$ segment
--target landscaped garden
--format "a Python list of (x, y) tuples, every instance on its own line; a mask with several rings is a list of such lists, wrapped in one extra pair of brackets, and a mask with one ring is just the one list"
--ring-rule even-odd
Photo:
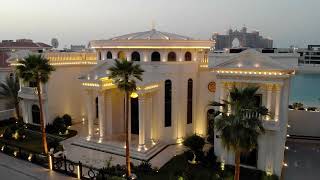
[[(39, 126), (30, 124), (23, 123), (22, 120), (18, 121), (14, 118), (9, 118), (11, 119), (1, 121), (0, 126), (0, 143), (1, 147), (4, 145), (11, 145), (17, 147), (36, 153), (43, 153), (42, 138), (41, 132)], [(53, 124), (48, 124), (46, 129), (47, 133), (47, 137), (48, 145), (49, 149), (53, 148), (55, 152), (63, 149), (60, 145), (61, 141), (74, 136), (78, 133), (73, 130), (69, 130), (68, 128), (71, 124), (71, 117), (68, 115), (64, 115), (63, 118), (58, 117), (55, 119)]]

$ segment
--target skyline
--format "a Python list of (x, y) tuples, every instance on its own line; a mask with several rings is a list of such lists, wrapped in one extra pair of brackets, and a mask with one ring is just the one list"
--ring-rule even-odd
[(305, 47), (309, 44), (320, 44), (320, 25), (311, 20), (320, 18), (320, 13), (316, 11), (320, 4), (319, 1), (310, 0), (306, 3), (299, 0), (284, 0), (280, 2), (275, 0), (266, 1), (258, 0), (256, 1), (244, 0), (240, 2), (236, 0), (215, 1), (211, 0), (202, 0), (201, 2), (189, 0), (177, 0), (173, 1), (165, 0), (153, 2), (145, 0), (106, 0), (72, 0), (64, 1), (59, 3), (47, 0), (30, 0), (26, 1), (12, 0), (2, 2), (0, 14), (1, 23), (0, 34), (0, 40), (26, 38), (50, 44), (51, 38), (58, 38), (59, 42), (59, 48), (70, 47), (71, 44), (77, 45), (82, 44), (87, 45), (90, 40), (101, 39), (107, 39), (112, 37), (130, 33), (150, 30), (153, 21), (157, 30), (175, 33), (192, 37), (196, 39), (209, 39), (214, 31), (224, 35), (230, 27), (240, 30), (243, 25), (248, 26), (248, 31), (259, 30), (261, 35), (265, 37), (271, 37), (274, 41), (274, 47), (288, 47), (291, 45), (295, 45), (299, 47)]

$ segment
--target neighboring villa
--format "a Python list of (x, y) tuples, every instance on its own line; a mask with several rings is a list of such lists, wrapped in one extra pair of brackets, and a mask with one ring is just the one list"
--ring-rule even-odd
[[(260, 87), (256, 101), (270, 109), (271, 116), (263, 119), (266, 133), (259, 138), (258, 148), (252, 151), (248, 158), (253, 158), (254, 162), (248, 165), (254, 166), (260, 169), (280, 176), (284, 158), (284, 153), (287, 130), (289, 90), (290, 79), (298, 63), (298, 55), (294, 53), (264, 53), (260, 50), (248, 49), (239, 49), (216, 53), (212, 49), (214, 42), (209, 40), (196, 40), (189, 37), (153, 30), (129, 34), (105, 40), (90, 41), (90, 46), (95, 52), (50, 52), (44, 54), (56, 68), (49, 81), (43, 88), (46, 123), (50, 123), (56, 116), (68, 113), (78, 121), (84, 121), (88, 129), (86, 134), (79, 138), (74, 140), (73, 145), (93, 149), (97, 149), (121, 155), (125, 155), (124, 144), (123, 95), (116, 87), (109, 78), (108, 68), (113, 64), (114, 59), (125, 59), (140, 64), (145, 71), (142, 82), (138, 81), (138, 97), (131, 99), (130, 125), (131, 129), (131, 156), (136, 159), (150, 159), (169, 144), (182, 142), (184, 138), (195, 133), (206, 137), (207, 131), (207, 117), (214, 107), (208, 107), (209, 100), (221, 101), (227, 99), (228, 90), (234, 86), (241, 87), (252, 85)], [(36, 92), (31, 83), (23, 83), (19, 95), (23, 98), (22, 105), (24, 121), (28, 123), (39, 123), (39, 110)], [(233, 154), (223, 149), (217, 132), (215, 139), (215, 151), (220, 161), (230, 164), (234, 162)], [(245, 159), (241, 162), (246, 164)], [(15, 61), (10, 61), (15, 65)]]

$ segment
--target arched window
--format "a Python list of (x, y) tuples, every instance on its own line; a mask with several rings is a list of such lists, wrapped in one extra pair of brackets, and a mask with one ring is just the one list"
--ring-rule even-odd
[(35, 124), (40, 124), (40, 110), (38, 106), (39, 105), (32, 105), (32, 122)]
[(151, 55), (151, 61), (160, 61), (160, 59), (161, 57), (159, 52), (153, 52)]
[(135, 51), (131, 54), (131, 60), (134, 61), (140, 61), (140, 56), (139, 52)]
[(107, 59), (112, 59), (112, 53), (109, 51), (108, 50), (106, 57), (107, 55)]
[(170, 52), (168, 55), (168, 61), (176, 61), (176, 53), (174, 52)]
[(119, 51), (118, 54), (118, 59), (125, 60), (126, 59), (126, 55), (123, 51)]
[(191, 124), (192, 123), (193, 109), (193, 104), (192, 106), (193, 102), (193, 80), (191, 79), (188, 80), (187, 91), (187, 124)]
[(185, 61), (191, 61), (192, 59), (192, 54), (190, 52), (186, 52), (185, 55)]
[(166, 80), (165, 83), (165, 127), (169, 127), (171, 126), (172, 118), (172, 85), (171, 80)]

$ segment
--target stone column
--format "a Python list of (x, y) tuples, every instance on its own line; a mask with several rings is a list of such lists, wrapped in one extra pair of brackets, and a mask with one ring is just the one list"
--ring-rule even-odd
[[(273, 84), (267, 84), (267, 108), (269, 112), (271, 112), (272, 98), (272, 94)], [(267, 116), (267, 120), (270, 120), (270, 116)]]
[(139, 147), (144, 147), (145, 143), (145, 113), (146, 105), (145, 107), (146, 101), (145, 95), (141, 94), (139, 97), (138, 102), (139, 100)]
[(102, 140), (104, 136), (105, 130), (105, 100), (104, 91), (100, 91), (98, 94), (98, 106), (99, 110), (98, 108), (99, 114), (99, 127), (100, 139), (98, 140)]
[(275, 112), (275, 121), (278, 121), (279, 119), (280, 107), (281, 107), (280, 105), (281, 101), (282, 85), (278, 84), (277, 86), (276, 84), (276, 97)]
[(105, 104), (106, 108), (105, 106), (106, 111), (105, 115), (106, 119), (106, 124), (105, 128), (106, 130), (106, 134), (111, 135), (112, 133), (112, 124), (113, 126), (112, 119), (112, 97), (110, 96), (112, 96), (111, 92), (112, 94), (111, 90), (107, 90), (105, 93)]
[[(226, 92), (225, 92), (224, 96), (228, 96), (227, 99), (229, 103), (231, 101), (230, 93), (229, 93), (232, 88), (233, 88), (234, 84), (232, 82), (228, 82), (226, 83), (225, 84), (225, 88)], [(227, 110), (227, 114), (230, 115), (231, 113), (231, 106), (232, 105), (228, 104)]]
[(146, 136), (145, 140), (146, 142), (150, 142), (152, 138), (151, 134), (152, 126), (152, 97), (150, 96), (149, 95), (146, 99), (146, 112), (145, 129), (145, 138)]
[(101, 60), (106, 60), (107, 59), (106, 56), (107, 52), (104, 50), (102, 51), (101, 52)]
[(87, 114), (88, 131), (88, 135), (90, 138), (93, 134), (94, 133), (93, 128), (93, 123), (95, 114), (94, 111), (94, 105), (93, 90), (86, 90), (86, 95), (85, 99), (86, 98)]
[[(225, 82), (220, 81), (220, 103), (222, 103), (223, 105), (224, 101), (222, 100), (225, 100)], [(220, 106), (220, 111), (223, 112), (223, 108), (224, 107)]]

